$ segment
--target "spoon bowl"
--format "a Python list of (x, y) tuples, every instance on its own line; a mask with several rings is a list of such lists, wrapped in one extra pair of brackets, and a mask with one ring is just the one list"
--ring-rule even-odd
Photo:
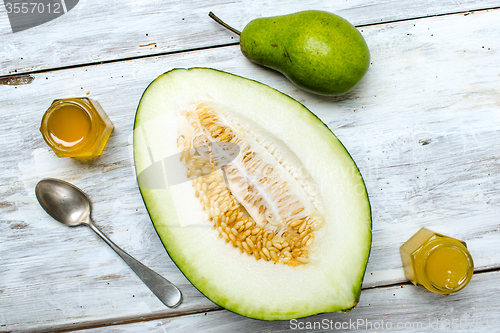
[(61, 180), (50, 178), (39, 181), (35, 188), (35, 192), (37, 199), (44, 210), (51, 216), (58, 221), (69, 226), (85, 225), (89, 227), (101, 237), (132, 269), (158, 298), (166, 305), (173, 308), (179, 305), (182, 300), (182, 295), (179, 289), (169, 281), (157, 273), (153, 271), (135, 259), (115, 244), (93, 224), (91, 217), (91, 201), (84, 192), (77, 187), (67, 182)]
[(69, 183), (56, 179), (48, 178), (39, 182), (35, 189), (36, 196), (43, 209), (56, 220), (64, 224), (71, 226), (77, 226), (83, 224), (90, 224), (91, 205), (90, 200), (80, 189)]

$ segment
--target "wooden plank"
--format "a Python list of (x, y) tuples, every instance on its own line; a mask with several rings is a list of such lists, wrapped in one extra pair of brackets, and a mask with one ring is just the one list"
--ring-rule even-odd
[(270, 3), (266, 1), (221, 1), (209, 5), (202, 0), (170, 1), (155, 0), (151, 1), (130, 0), (124, 1), (106, 1), (88, 0), (79, 2), (77, 6), (59, 18), (37, 27), (15, 33), (10, 28), (5, 7), (0, 4), (0, 75), (51, 69), (87, 63), (92, 63), (167, 53), (234, 43), (238, 42), (238, 37), (217, 24), (208, 17), (208, 12), (213, 11), (240, 31), (253, 18), (285, 14), (308, 9), (319, 9), (334, 12), (344, 17), (356, 25), (363, 25), (429, 16), (490, 8), (500, 6), (500, 0), (485, 0), (481, 1), (465, 0), (459, 2), (452, 0), (435, 1), (431, 0), (416, 1), (406, 0), (379, 1), (375, 0), (330, 1), (308, 0), (299, 2), (290, 0)]
[[(500, 272), (492, 272), (475, 275), (470, 283), (464, 290), (449, 296), (436, 295), (408, 284), (388, 287), (369, 289), (364, 291), (357, 307), (348, 313), (329, 313), (296, 320), (271, 322), (249, 319), (225, 310), (203, 313), (175, 318), (161, 319), (124, 325), (87, 329), (78, 332), (86, 333), (113, 332), (117, 333), (138, 332), (208, 332), (276, 332), (301, 331), (314, 332), (337, 331), (369, 331), (382, 332), (386, 331), (413, 332), (455, 331), (466, 332), (491, 332), (500, 330), (500, 319), (498, 315), (500, 308), (497, 295), (500, 290), (499, 280)], [(485, 284), (491, 287), (484, 288)]]
[[(0, 149), (3, 153), (0, 163), (0, 254), (0, 330), (38, 330), (71, 325), (75, 323), (90, 325), (107, 322), (176, 315), (209, 310), (217, 308), (189, 284), (168, 258), (148, 218), (136, 186), (131, 153), (134, 111), (143, 90), (157, 75), (174, 67), (209, 66), (264, 82), (296, 98), (318, 115), (338, 136), (355, 159), (366, 181), (373, 210), (373, 245), (364, 287), (404, 282), (398, 250), (402, 242), (423, 226), (466, 240), (478, 270), (498, 268), (500, 255), (497, 202), (500, 198), (500, 175), (498, 167), (500, 140), (498, 125), (499, 82), (497, 69), (500, 44), (500, 9), (466, 15), (453, 15), (379, 25), (362, 29), (372, 52), (372, 65), (366, 77), (354, 91), (341, 98), (317, 97), (299, 90), (278, 73), (250, 63), (240, 54), (238, 46), (220, 48), (35, 74), (32, 83), (18, 86), (0, 85)], [(34, 185), (43, 177), (58, 177), (72, 182), (86, 191), (94, 203), (94, 219), (113, 240), (131, 254), (181, 287), (186, 299), (177, 310), (166, 309), (116, 255), (89, 230), (83, 228), (69, 229), (50, 219), (38, 205), (34, 196)], [(47, 148), (38, 131), (40, 117), (54, 98), (88, 96), (98, 100), (117, 126), (102, 156), (89, 163), (68, 159), (58, 159)], [(486, 291), (490, 284), (481, 284)]]

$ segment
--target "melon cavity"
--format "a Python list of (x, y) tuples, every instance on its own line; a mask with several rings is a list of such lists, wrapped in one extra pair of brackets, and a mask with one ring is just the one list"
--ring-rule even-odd
[[(313, 193), (308, 193), (293, 175), (300, 175), (301, 170), (307, 172), (294, 153), (284, 145), (279, 145), (279, 140), (249, 119), (240, 119), (222, 106), (210, 105), (202, 103), (192, 112), (182, 112), (185, 121), (179, 134), (178, 145), (183, 152), (181, 158), (186, 164), (186, 177), (199, 176), (191, 182), (201, 206), (221, 238), (257, 260), (263, 259), (291, 265), (306, 264), (308, 260), (308, 251), (314, 240), (314, 230), (319, 229), (322, 223), (320, 199)], [(223, 148), (221, 152), (209, 148), (219, 148), (213, 142), (234, 144), (239, 147), (237, 156), (218, 170), (216, 160), (225, 153)], [(315, 188), (311, 178), (302, 176), (300, 180), (308, 188)], [(314, 197), (317, 208), (313, 205), (310, 196)], [(197, 147), (207, 147), (208, 149), (197, 149)], [(305, 184), (308, 180), (312, 184)]]
[[(291, 98), (263, 84), (226, 73), (206, 68), (175, 69), (160, 76), (145, 90), (137, 111), (134, 132), (134, 155), (140, 190), (152, 221), (169, 255), (186, 277), (208, 298), (231, 311), (253, 318), (269, 320), (285, 320), (326, 312), (349, 310), (357, 304), (371, 245), (371, 211), (363, 180), (353, 160), (339, 141), (323, 123), (302, 105)], [(169, 171), (173, 164), (182, 171), (176, 180)], [(141, 182), (148, 170), (155, 170), (156, 175), (148, 175), (148, 182)], [(151, 186), (153, 178), (164, 184)], [(168, 163), (175, 157), (176, 163)]]

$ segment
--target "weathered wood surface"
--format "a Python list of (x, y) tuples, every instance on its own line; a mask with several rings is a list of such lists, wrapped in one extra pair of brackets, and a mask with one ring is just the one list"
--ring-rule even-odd
[(253, 18), (286, 14), (302, 10), (313, 9), (327, 10), (339, 14), (357, 26), (436, 15), (499, 7), (500, 0), (464, 0), (459, 2), (452, 0), (424, 0), (420, 1), (406, 0), (379, 1), (373, 0), (327, 1), (317, 0), (295, 1), (248, 1), (244, 0), (208, 2), (200, 0), (182, 1), (163, 1), (119, 0), (107, 1), (80, 1), (75, 8), (59, 18), (37, 27), (12, 34), (4, 5), (0, 5), (0, 75), (50, 69), (87, 63), (94, 63), (195, 49), (217, 45), (226, 45), (238, 42), (238, 37), (217, 24), (208, 17), (208, 12), (213, 11), (240, 31)]
[[(224, 311), (211, 313), (204, 322), (202, 312), (218, 309), (190, 285), (169, 259), (155, 233), (142, 203), (135, 181), (131, 154), (133, 118), (142, 90), (158, 75), (174, 67), (208, 66), (258, 80), (289, 94), (303, 103), (329, 126), (345, 145), (359, 166), (368, 188), (373, 211), (373, 245), (364, 286), (371, 287), (405, 282), (397, 247), (422, 226), (463, 239), (468, 243), (478, 271), (500, 268), (500, 248), (498, 223), (500, 136), (499, 88), (500, 10), (485, 11), (420, 19), (363, 27), (362, 31), (372, 51), (372, 65), (366, 77), (354, 91), (341, 98), (322, 98), (300, 91), (279, 74), (252, 64), (241, 56), (238, 45), (34, 74), (34, 81), (24, 85), (0, 85), (0, 148), (2, 155), (0, 166), (0, 331), (69, 329), (195, 313), (202, 314), (173, 319), (168, 331), (183, 331), (192, 319), (200, 328), (234, 331), (248, 320)], [(72, 182), (86, 191), (93, 200), (94, 220), (114, 241), (135, 257), (180, 286), (186, 301), (177, 309), (166, 309), (119, 258), (89, 230), (82, 228), (70, 229), (55, 222), (38, 206), (34, 194), (35, 183), (43, 177), (58, 177)], [(46, 146), (38, 131), (41, 116), (54, 98), (88, 96), (98, 100), (111, 118), (116, 128), (102, 156), (89, 163), (56, 158)], [(465, 317), (472, 301), (492, 299), (499, 287), (492, 282), (497, 273), (476, 274), (475, 284), (442, 304), (451, 316), (455, 308)], [(389, 310), (396, 315), (404, 317), (400, 304), (416, 304), (410, 312), (414, 318), (430, 318), (428, 307), (442, 299), (405, 285), (402, 301)], [(389, 308), (393, 305), (390, 287), (364, 290), (360, 309), (370, 297)], [(154, 330), (150, 325), (168, 321), (151, 321), (122, 328), (141, 327), (135, 331)], [(367, 319), (381, 318), (383, 312), (372, 306)], [(498, 319), (498, 302), (491, 305), (491, 316)], [(272, 329), (265, 323), (258, 323), (255, 328)], [(329, 314), (324, 318), (342, 318), (340, 314)]]
[[(223, 310), (166, 319), (161, 319), (144, 322), (82, 330), (83, 333), (113, 332), (117, 333), (138, 332), (180, 332), (189, 333), (204, 332), (208, 333), (231, 332), (288, 332), (292, 331), (311, 332), (339, 331), (394, 332), (499, 332), (500, 328), (498, 297), (500, 272), (491, 272), (474, 276), (467, 288), (456, 294), (448, 296), (442, 296), (428, 292), (407, 284), (403, 285), (370, 289), (364, 291), (357, 307), (348, 313), (327, 313), (298, 320), (275, 322), (254, 320)], [(486, 284), (491, 288), (483, 288)]]

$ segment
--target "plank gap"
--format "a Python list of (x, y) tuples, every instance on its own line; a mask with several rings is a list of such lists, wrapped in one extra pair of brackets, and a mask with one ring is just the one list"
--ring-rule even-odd
[[(83, 67), (86, 67), (104, 64), (148, 58), (177, 54), (186, 52), (190, 52), (234, 46), (239, 44), (239, 42), (232, 43), (227, 43), (206, 47), (192, 48), (181, 50), (136, 56), (102, 61), (85, 63), (81, 64), (58, 67), (29, 71), (16, 72), (6, 75), (0, 76), (0, 79), (11, 78), (19, 75), (34, 74), (38, 74), (58, 71)], [(466, 12), (462, 11), (453, 12), (416, 17), (397, 20), (383, 21), (374, 23), (355, 25), (358, 28), (368, 27), (407, 21), (420, 20), (429, 18), (468, 13), (470, 14), (500, 9), (500, 6), (467, 11)]]
[(28, 74), (39, 74), (44, 73), (61, 71), (70, 69), (90, 67), (92, 66), (122, 62), (136, 60), (140, 59), (147, 58), (159, 57), (167, 55), (172, 55), (180, 53), (184, 53), (200, 51), (204, 50), (221, 48), (233, 46), (240, 44), (236, 42), (232, 43), (218, 45), (214, 45), (209, 47), (205, 47), (193, 48), (182, 50), (152, 54), (109, 60), (94, 62), (84, 63), (82, 64), (65, 66), (32, 71), (18, 72), (11, 74), (0, 76), (0, 80), (5, 79), (9, 79), (18, 76), (25, 76)]
[[(72, 325), (66, 324), (54, 327), (37, 329), (37, 332), (42, 333), (48, 332), (61, 333), (78, 331), (88, 329), (131, 324), (156, 320), (187, 316), (219, 311), (227, 311), (223, 308), (214, 304), (214, 306), (180, 313), (167, 313), (161, 312), (125, 318), (111, 318), (107, 320), (101, 320), (90, 322), (86, 322)], [(388, 284), (371, 287), (365, 287), (361, 290), (367, 290), (383, 288), (388, 288), (409, 285), (413, 285), (409, 280), (404, 282)], [(500, 271), (500, 266), (479, 270), (474, 272), (474, 275), (483, 274)]]
[(478, 12), (488, 11), (492, 10), (496, 10), (500, 9), (500, 6), (495, 6), (493, 7), (485, 8), (467, 11), (460, 11), (444, 13), (436, 14), (429, 15), (403, 19), (398, 20), (394, 20), (384, 21), (374, 23), (366, 24), (355, 25), (357, 28), (364, 27), (376, 26), (379, 25), (395, 23), (400, 22), (417, 20), (429, 18), (439, 17), (443, 16), (454, 15), (464, 14), (469, 15)]
[(89, 329), (130, 324), (145, 322), (162, 319), (166, 319), (191, 315), (216, 311), (226, 310), (225, 309), (214, 304), (213, 307), (209, 307), (191, 311), (170, 313), (160, 312), (131, 317), (111, 318), (72, 324), (66, 324), (48, 327), (36, 328), (36, 332), (41, 333), (58, 333), (71, 332)]

